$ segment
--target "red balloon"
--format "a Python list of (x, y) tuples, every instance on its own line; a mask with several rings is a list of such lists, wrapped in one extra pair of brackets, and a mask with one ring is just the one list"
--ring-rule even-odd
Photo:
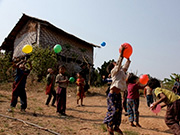
[(141, 75), (139, 79), (139, 81), (141, 84), (146, 85), (149, 80), (149, 78), (147, 74), (143, 74), (145, 75)]
[(120, 54), (123, 46), (125, 48), (123, 53), (123, 57), (128, 58), (130, 57), (133, 51), (132, 46), (128, 43), (124, 43), (120, 46), (119, 51)]

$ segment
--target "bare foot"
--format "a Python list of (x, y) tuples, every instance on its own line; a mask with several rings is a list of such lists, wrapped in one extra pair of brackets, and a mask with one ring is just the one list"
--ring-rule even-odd
[(137, 122), (136, 127), (140, 127), (142, 126), (138, 123)]
[(132, 121), (130, 125), (133, 127), (136, 127), (136, 124), (135, 126), (133, 122)]
[(111, 128), (107, 127), (108, 135), (114, 135), (114, 130)]
[(121, 131), (119, 127), (115, 127), (117, 128), (113, 128), (115, 129), (113, 130), (121, 135), (123, 135), (123, 132)]

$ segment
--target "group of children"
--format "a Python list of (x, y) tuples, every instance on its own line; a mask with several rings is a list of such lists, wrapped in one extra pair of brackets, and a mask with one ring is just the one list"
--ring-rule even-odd
[[(165, 122), (168, 127), (173, 131), (175, 135), (180, 135), (180, 128), (179, 124), (180, 118), (180, 96), (172, 91), (165, 89), (161, 88), (159, 80), (155, 78), (151, 78), (146, 85), (141, 85), (138, 80), (138, 77), (132, 73), (126, 74), (127, 71), (131, 62), (128, 57), (126, 63), (122, 66), (124, 47), (122, 47), (120, 55), (118, 61), (113, 63), (109, 70), (110, 72), (111, 78), (107, 99), (107, 112), (103, 122), (107, 125), (108, 134), (113, 135), (114, 131), (120, 133), (118, 134), (124, 135), (120, 128), (122, 112), (122, 107), (121, 92), (125, 92), (127, 96), (124, 97), (126, 102), (127, 112), (131, 126), (142, 127), (139, 123), (139, 110), (138, 112), (139, 104), (139, 89), (144, 89), (144, 94), (147, 99), (147, 105), (149, 106), (151, 105), (151, 109), (155, 109), (157, 105), (163, 102), (165, 103), (161, 107), (167, 106), (167, 109), (165, 118)], [(53, 71), (50, 67), (48, 70), (47, 80), (46, 93), (48, 97), (45, 104), (48, 106), (53, 95), (52, 105), (50, 105), (55, 106), (55, 102), (57, 101), (57, 113), (64, 116), (66, 115), (66, 91), (69, 82), (68, 78), (65, 74), (66, 68), (63, 66), (59, 66), (59, 73), (56, 77), (53, 73)], [(27, 107), (27, 98), (25, 88), (26, 80), (32, 68), (31, 62), (28, 62), (30, 66), (30, 69), (26, 68), (25, 65), (28, 61), (23, 60), (14, 65), (17, 69), (16, 70), (16, 75), (12, 93), (11, 108), (9, 109), (10, 113), (15, 106), (16, 106), (17, 102), (17, 98), (20, 97), (21, 103), (21, 111), (25, 111)], [(83, 105), (83, 98), (85, 97), (84, 90), (85, 84), (85, 80), (82, 76), (82, 71), (77, 74), (77, 82), (76, 80), (77, 88), (77, 106)], [(153, 103), (153, 94), (160, 99)], [(174, 86), (178, 89), (180, 88), (179, 79)], [(58, 86), (56, 92), (54, 88), (56, 82)], [(81, 100), (80, 105), (79, 104), (79, 100)]]
[[(54, 106), (56, 100), (57, 102), (57, 113), (59, 113), (61, 115), (66, 116), (65, 109), (66, 111), (66, 90), (68, 86), (69, 81), (67, 76), (65, 74), (66, 69), (65, 66), (60, 66), (59, 69), (59, 74), (55, 77), (54, 73), (53, 75), (53, 71), (50, 67), (48, 70), (48, 74), (49, 73), (46, 78), (47, 82), (46, 91), (46, 93), (48, 96), (46, 103), (48, 106), (51, 99), (53, 94), (54, 97), (52, 101), (52, 106)], [(77, 88), (77, 106), (85, 106), (83, 104), (83, 99), (85, 96), (84, 88), (85, 84), (85, 80), (82, 76), (82, 73), (80, 72), (78, 73), (77, 74), (77, 78), (76, 82)], [(54, 86), (56, 82), (58, 85), (57, 91), (55, 91)], [(79, 104), (79, 100), (81, 100), (81, 101), (80, 105)]]
[[(180, 96), (172, 91), (165, 89), (161, 88), (160, 82), (159, 80), (155, 78), (151, 78), (146, 85), (141, 85), (137, 76), (132, 73), (126, 74), (126, 72), (128, 69), (130, 62), (129, 58), (127, 58), (127, 60), (124, 66), (121, 66), (124, 56), (123, 58), (124, 47), (121, 47), (121, 52), (120, 56), (118, 60), (111, 69), (110, 74), (111, 72), (112, 82), (110, 88), (110, 90), (107, 97), (107, 111), (106, 115), (104, 119), (104, 124), (106, 124), (107, 125), (108, 135), (114, 135), (114, 132), (118, 132), (119, 134), (123, 135), (123, 133), (119, 127), (121, 123), (122, 109), (121, 92), (126, 92), (127, 89), (127, 97), (122, 96), (126, 99), (126, 101), (127, 113), (129, 117), (130, 125), (134, 127), (142, 127), (139, 123), (139, 110), (138, 112), (139, 104), (139, 89), (144, 89), (144, 94), (147, 99), (147, 104), (151, 109), (155, 109), (157, 105), (163, 102), (164, 102), (164, 105), (161, 105), (161, 108), (167, 106), (167, 109), (165, 118), (165, 122), (168, 127), (172, 130), (175, 135), (180, 135), (180, 128), (179, 124), (180, 118)], [(153, 93), (158, 100), (153, 103)], [(179, 88), (180, 87), (180, 83), (176, 84), (177, 88)], [(133, 123), (136, 122), (136, 124)]]
[[(59, 69), (59, 73), (56, 77), (54, 74), (54, 72), (52, 68), (49, 68), (47, 71), (48, 73), (46, 77), (47, 84), (46, 85), (46, 95), (48, 95), (45, 105), (49, 106), (49, 104), (51, 100), (52, 99), (51, 105), (55, 107), (55, 102), (58, 102), (56, 103), (57, 107), (57, 111), (56, 112), (62, 116), (66, 116), (66, 90), (68, 86), (69, 81), (67, 76), (65, 74), (66, 69), (65, 66), (60, 66)], [(16, 70), (15, 80), (13, 84), (13, 89), (11, 102), (10, 107), (7, 111), (12, 112), (14, 107), (16, 107), (18, 97), (20, 97), (21, 105), (21, 111), (25, 112), (25, 111), (27, 107), (27, 99), (25, 87), (27, 78), (32, 68), (31, 62), (27, 62), (26, 60), (21, 60), (21, 61), (13, 65)], [(77, 87), (77, 106), (82, 106), (83, 106), (83, 99), (85, 96), (84, 92), (85, 80), (82, 76), (82, 73), (80, 72), (78, 73), (77, 74), (77, 79), (76, 83)], [(26, 63), (29, 63), (30, 67), (30, 69), (26, 67)], [(58, 86), (57, 90), (55, 90), (55, 82)], [(79, 100), (81, 100), (81, 101), (80, 105), (79, 105)], [(52, 97), (52, 95), (53, 96), (53, 100)]]

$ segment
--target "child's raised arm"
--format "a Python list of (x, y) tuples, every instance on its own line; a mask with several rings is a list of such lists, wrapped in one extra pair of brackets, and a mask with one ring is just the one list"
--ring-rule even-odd
[(131, 62), (129, 58), (128, 58), (125, 64), (122, 69), (123, 69), (124, 72), (128, 72), (127, 71)]

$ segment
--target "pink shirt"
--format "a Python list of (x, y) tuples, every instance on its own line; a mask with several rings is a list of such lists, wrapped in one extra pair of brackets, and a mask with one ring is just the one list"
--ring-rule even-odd
[(127, 98), (130, 99), (138, 99), (139, 97), (139, 89), (142, 89), (146, 86), (140, 86), (139, 84), (133, 83), (129, 83), (128, 86), (128, 94)]

